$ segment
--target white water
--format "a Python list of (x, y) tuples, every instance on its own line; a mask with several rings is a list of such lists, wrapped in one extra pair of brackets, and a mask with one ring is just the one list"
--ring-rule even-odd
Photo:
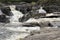
[[(21, 26), (18, 26), (20, 23), (18, 19), (24, 16), (23, 15), (22, 12), (15, 10), (15, 6), (10, 6), (11, 9), (11, 11), (13, 13), (13, 16), (10, 18), (10, 23), (5, 25), (6, 27), (3, 26), (3, 28), (1, 27), (0, 29), (3, 30), (3, 31), (0, 32), (2, 33), (2, 38), (0, 38), (1, 40), (20, 40), (22, 38), (22, 39), (25, 38), (26, 36), (29, 36), (31, 34), (32, 31), (34, 35), (36, 31), (37, 33), (40, 32), (40, 27), (37, 26), (36, 27), (23, 27), (23, 26), (21, 27)], [(32, 21), (31, 20), (26, 22), (32, 22), (32, 21), (35, 21), (35, 19), (33, 19)], [(14, 25), (14, 26), (12, 26), (12, 27), (8, 26), (8, 25)], [(17, 25), (16, 28), (15, 25)], [(5, 38), (5, 39), (2, 39), (2, 38)], [(6, 29), (4, 30), (4, 29)], [(4, 37), (4, 36), (6, 36)], [(6, 25), (7, 25), (7, 26)], [(2, 29), (1, 28), (2, 28)], [(6, 38), (5, 38), (6, 37)]]
[(11, 11), (13, 14), (14, 15), (10, 18), (10, 22), (13, 23), (19, 22), (19, 18), (23, 17), (23, 16), (22, 12), (15, 10), (15, 6), (10, 6)]
[(0, 11), (0, 15), (2, 15), (3, 14), (1, 10)]
[(39, 13), (48, 13), (42, 8), (44, 7), (40, 7), (39, 11), (38, 9)]

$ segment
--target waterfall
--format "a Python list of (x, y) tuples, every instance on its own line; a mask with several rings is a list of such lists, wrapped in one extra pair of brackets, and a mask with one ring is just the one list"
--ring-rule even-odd
[(23, 17), (23, 16), (22, 12), (15, 10), (15, 6), (10, 6), (11, 12), (12, 14), (13, 12), (13, 16), (10, 18), (10, 22), (13, 23), (19, 22), (19, 18)]

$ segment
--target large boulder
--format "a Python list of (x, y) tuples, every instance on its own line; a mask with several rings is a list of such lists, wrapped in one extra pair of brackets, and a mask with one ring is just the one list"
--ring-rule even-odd
[(7, 23), (11, 22), (9, 21), (10, 17), (10, 16), (14, 15), (9, 11), (11, 11), (9, 7), (2, 7), (0, 10), (2, 11), (0, 13), (2, 13), (0, 16), (0, 22)]
[(18, 10), (22, 12), (24, 14), (25, 14), (30, 11), (31, 11), (32, 7), (31, 9), (31, 4), (27, 3), (20, 3), (20, 5), (16, 5), (16, 10)]
[(35, 11), (36, 12), (31, 12), (26, 14), (21, 18), (18, 20), (21, 22), (27, 21), (28, 19), (33, 18), (38, 19), (47, 15), (43, 13), (39, 13)]
[(9, 11), (11, 11), (10, 7), (2, 7), (1, 10), (3, 13), (4, 14), (8, 16), (12, 16), (13, 14)]
[(3, 23), (9, 23), (10, 22), (8, 17), (7, 19), (6, 16), (7, 15), (0, 15), (0, 22)]

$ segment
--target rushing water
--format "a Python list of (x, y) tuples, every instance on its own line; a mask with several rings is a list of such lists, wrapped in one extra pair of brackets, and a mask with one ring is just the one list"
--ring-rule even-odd
[(11, 11), (13, 14), (14, 15), (10, 18), (10, 22), (13, 23), (19, 22), (19, 17), (20, 19), (23, 15), (22, 12), (15, 10), (15, 6), (10, 6)]
[[(33, 34), (37, 33), (37, 35), (39, 31), (40, 33), (40, 27), (36, 26), (37, 27), (29, 27), (19, 26), (23, 24), (22, 22), (20, 25), (19, 18), (23, 17), (23, 16), (22, 12), (15, 10), (15, 6), (10, 6), (11, 12), (12, 14), (13, 12), (13, 16), (10, 17), (10, 23), (5, 24), (1, 26), (1, 23), (0, 26), (0, 40), (17, 40), (23, 38), (21, 39), (26, 38), (24, 37), (31, 35), (29, 34)], [(32, 21), (33, 23), (34, 20), (35, 19), (31, 20), (27, 21), (27, 23)], [(2, 15), (1, 9), (0, 12)], [(36, 21), (37, 20), (35, 20), (35, 21)]]

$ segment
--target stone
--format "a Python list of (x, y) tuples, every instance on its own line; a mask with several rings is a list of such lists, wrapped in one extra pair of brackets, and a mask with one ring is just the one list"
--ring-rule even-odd
[(60, 29), (60, 28), (52, 28), (48, 29), (44, 28), (41, 28), (40, 34), (36, 34), (31, 36), (29, 36), (23, 39), (24, 40), (60, 40), (60, 31), (59, 33)]
[(60, 27), (60, 21), (54, 21), (50, 22), (50, 24), (54, 27)]

